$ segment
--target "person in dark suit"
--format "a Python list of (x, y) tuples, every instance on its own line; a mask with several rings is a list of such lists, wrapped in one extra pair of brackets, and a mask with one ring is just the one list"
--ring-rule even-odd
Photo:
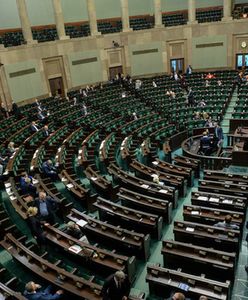
[(27, 211), (27, 222), (32, 235), (36, 240), (38, 245), (40, 246), (45, 244), (46, 242), (45, 237), (43, 231), (42, 224), (39, 217), (38, 216), (38, 208), (36, 207), (29, 207)]
[(43, 135), (44, 137), (48, 137), (50, 134), (49, 130), (47, 125), (46, 124), (43, 128)]
[(15, 117), (16, 116), (17, 119), (21, 119), (23, 117), (21, 113), (20, 109), (17, 104), (13, 102), (12, 105), (12, 113)]
[(39, 128), (35, 121), (32, 121), (31, 126), (30, 124), (30, 128), (31, 132), (35, 132), (39, 131)]
[(190, 106), (194, 106), (194, 95), (192, 89), (193, 88), (189, 88), (187, 96), (188, 104)]
[(124, 272), (120, 271), (117, 271), (116, 273), (108, 277), (105, 282), (103, 286), (102, 291), (103, 300), (127, 300), (130, 292), (130, 283), (127, 277)]
[(50, 160), (45, 161), (42, 165), (42, 169), (43, 173), (52, 179), (55, 180), (58, 178), (57, 171), (56, 167), (54, 166), (53, 165), (52, 161)]
[(214, 143), (216, 147), (221, 147), (222, 144), (224, 139), (223, 131), (222, 129), (217, 122), (213, 125), (215, 125), (214, 134)]
[(20, 179), (20, 185), (21, 191), (23, 195), (28, 194), (32, 196), (32, 197), (36, 197), (37, 195), (37, 190), (34, 184), (33, 183), (33, 177), (27, 174), (27, 172), (23, 172)]
[(28, 300), (52, 300), (61, 299), (63, 295), (63, 290), (59, 290), (52, 294), (52, 286), (50, 285), (45, 289), (42, 292), (41, 287), (41, 286), (32, 281), (29, 281), (25, 286), (25, 290), (23, 294)]
[(40, 193), (39, 191), (39, 197), (34, 200), (34, 204), (36, 208), (37, 206), (38, 212), (38, 216), (40, 217), (41, 221), (44, 221), (50, 224), (54, 224), (54, 215), (58, 208), (58, 204), (59, 202), (49, 196), (47, 196), (45, 192), (41, 191)]
[(210, 136), (209, 136), (207, 131), (205, 131), (204, 130), (203, 135), (200, 140), (200, 152), (201, 152), (205, 155), (210, 155), (212, 151), (212, 141)]

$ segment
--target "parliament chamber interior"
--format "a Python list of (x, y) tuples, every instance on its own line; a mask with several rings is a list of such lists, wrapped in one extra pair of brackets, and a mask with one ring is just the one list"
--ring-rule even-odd
[(243, 0), (0, 0), (0, 299), (24, 299), (149, 300), (239, 300), (248, 299), (248, 221), (247, 217), (248, 179), (248, 2)]

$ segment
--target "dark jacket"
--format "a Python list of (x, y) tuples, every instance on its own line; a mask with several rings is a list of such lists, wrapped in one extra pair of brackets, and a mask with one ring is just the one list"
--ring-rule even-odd
[(123, 297), (126, 296), (128, 297), (130, 292), (130, 283), (127, 277), (125, 279), (123, 283), (122, 281), (121, 287), (117, 287), (116, 283), (114, 279), (114, 275), (110, 275), (106, 280), (103, 286), (102, 291), (103, 300), (122, 300)]
[(51, 294), (51, 290), (52, 288), (53, 287), (49, 286), (43, 291), (36, 291), (36, 293), (29, 293), (26, 291), (23, 292), (24, 296), (29, 300), (50, 300), (61, 299), (62, 297), (62, 295), (60, 294)]
[(44, 237), (42, 225), (40, 219), (36, 216), (31, 216), (27, 218), (27, 222), (32, 235), (37, 239), (38, 244), (45, 243), (45, 237)]

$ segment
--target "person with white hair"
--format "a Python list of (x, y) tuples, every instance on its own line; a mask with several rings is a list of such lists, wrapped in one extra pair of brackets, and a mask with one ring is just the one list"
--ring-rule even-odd
[(159, 176), (156, 174), (152, 174), (151, 177), (153, 178), (153, 182), (160, 185), (164, 185), (164, 183), (160, 181)]
[(110, 275), (106, 280), (103, 286), (102, 291), (103, 300), (127, 300), (130, 292), (130, 283), (127, 276), (126, 275), (123, 271), (116, 271), (115, 274)]

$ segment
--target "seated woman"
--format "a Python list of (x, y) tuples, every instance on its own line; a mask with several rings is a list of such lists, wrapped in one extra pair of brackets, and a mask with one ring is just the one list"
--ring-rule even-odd
[(33, 182), (34, 178), (31, 176), (26, 173), (28, 172), (23, 172), (20, 179), (20, 186), (22, 194), (28, 194), (33, 197), (35, 198), (37, 195), (37, 189), (34, 185)]

